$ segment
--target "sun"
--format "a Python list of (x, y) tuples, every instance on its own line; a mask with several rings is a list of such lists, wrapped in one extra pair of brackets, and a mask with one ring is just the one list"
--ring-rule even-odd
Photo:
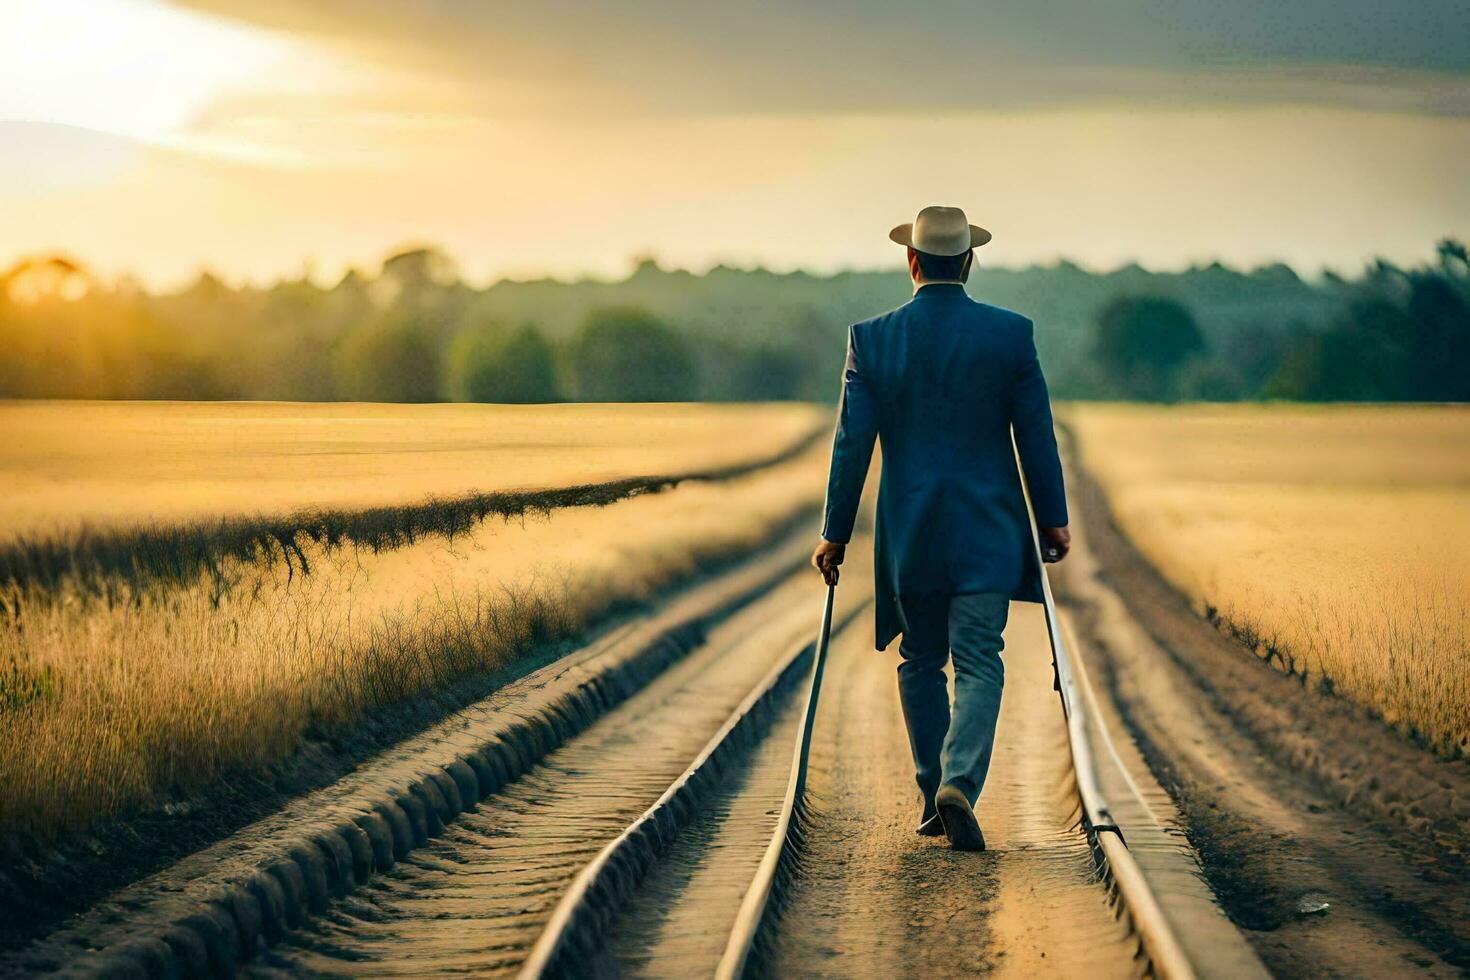
[(291, 51), (292, 43), (268, 32), (178, 9), (154, 0), (48, 0), (7, 11), (6, 28), (0, 35), (0, 120), (48, 123), (79, 127), (150, 143), (167, 142), (213, 99), (264, 74)]

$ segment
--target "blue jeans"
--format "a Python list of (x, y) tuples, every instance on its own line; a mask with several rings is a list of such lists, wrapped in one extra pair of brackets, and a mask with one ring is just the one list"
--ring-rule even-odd
[[(905, 626), (900, 646), (902, 660), (898, 668), (899, 692), (926, 816), (933, 813), (934, 795), (943, 783), (954, 783), (974, 805), (983, 788), (991, 757), (1004, 680), (1004, 667), (1000, 655), (1004, 645), (1002, 634), (1008, 618), (1009, 596), (997, 593), (987, 593), (900, 601)], [(952, 655), (956, 685), (952, 713), (943, 668)]]

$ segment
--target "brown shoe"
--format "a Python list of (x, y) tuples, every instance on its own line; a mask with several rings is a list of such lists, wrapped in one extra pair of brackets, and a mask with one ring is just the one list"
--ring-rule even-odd
[(984, 837), (970, 803), (965, 794), (952, 784), (944, 784), (937, 793), (935, 802), (944, 830), (950, 841), (952, 849), (959, 851), (984, 851), (986, 847)]

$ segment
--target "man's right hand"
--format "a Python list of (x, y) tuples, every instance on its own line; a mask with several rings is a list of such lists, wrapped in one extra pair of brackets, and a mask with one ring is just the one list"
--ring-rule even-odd
[(1069, 528), (1065, 527), (1043, 527), (1039, 528), (1042, 540), (1041, 550), (1044, 563), (1058, 563), (1066, 557), (1070, 550), (1070, 544), (1071, 538)]
[(826, 584), (830, 586), (836, 586), (840, 574), (838, 566), (844, 562), (846, 545), (830, 542), (822, 539), (814, 552), (811, 561), (813, 566), (820, 571)]

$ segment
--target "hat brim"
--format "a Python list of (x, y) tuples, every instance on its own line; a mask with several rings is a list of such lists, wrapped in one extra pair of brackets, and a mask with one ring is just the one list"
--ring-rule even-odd
[[(957, 255), (971, 249), (985, 245), (993, 238), (988, 230), (970, 223), (970, 243), (967, 249), (951, 253), (930, 253), (934, 254), (946, 254)], [(889, 233), (890, 240), (898, 244), (914, 248), (912, 240), (913, 222), (896, 225)]]

